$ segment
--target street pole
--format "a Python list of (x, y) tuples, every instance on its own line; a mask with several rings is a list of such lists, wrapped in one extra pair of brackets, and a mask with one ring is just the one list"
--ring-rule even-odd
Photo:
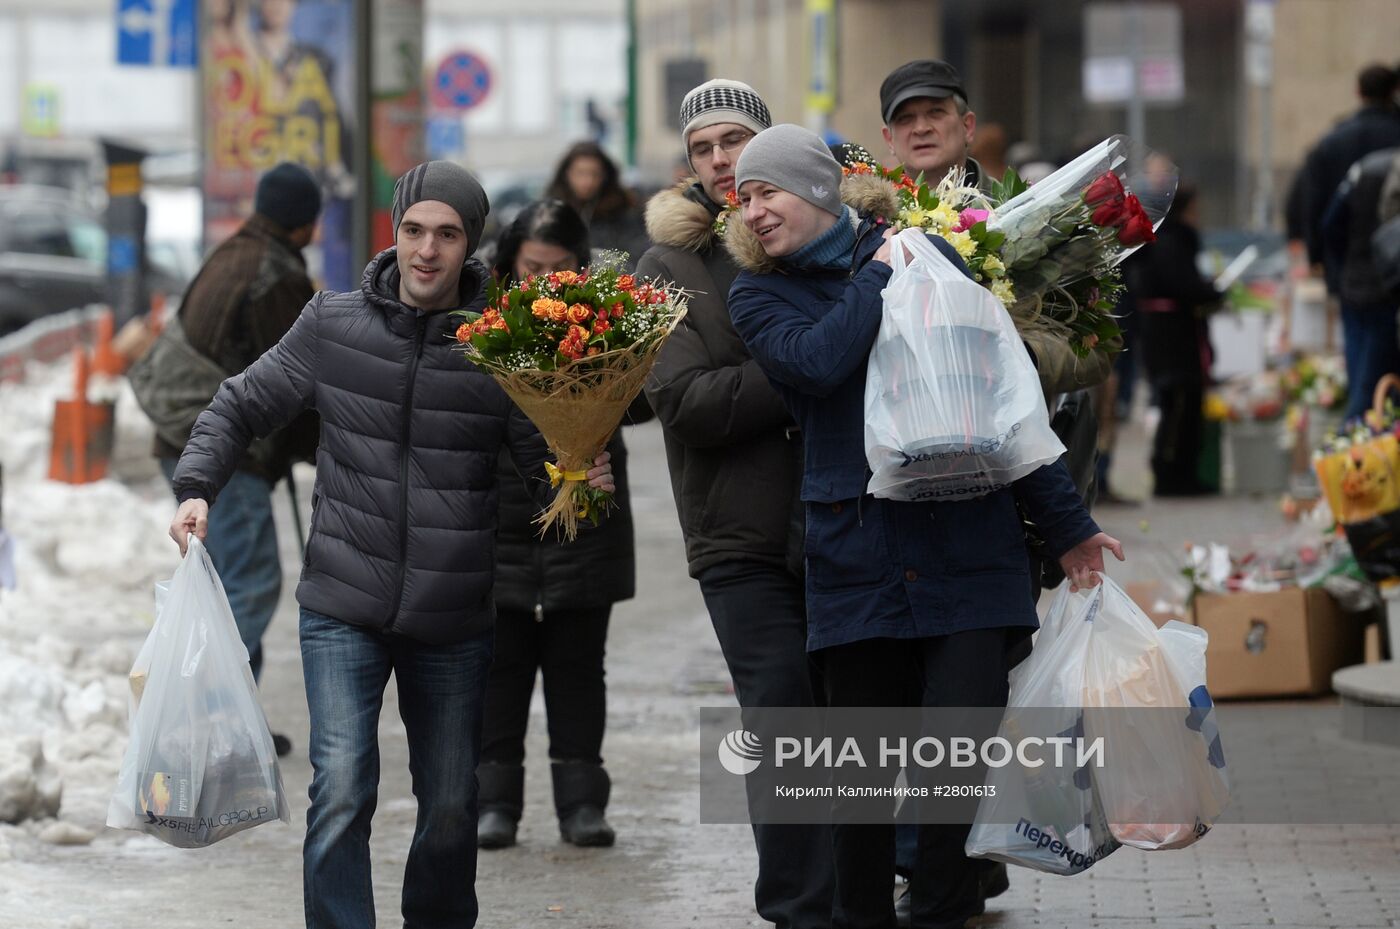
[(1141, 71), (1143, 52), (1143, 42), (1142, 29), (1143, 20), (1141, 4), (1134, 0), (1127, 5), (1129, 55), (1131, 63), (1132, 79), (1132, 90), (1127, 112), (1127, 134), (1138, 147), (1146, 145), (1146, 112), (1143, 94)]
[(626, 0), (627, 45), (626, 60), (628, 90), (625, 126), (625, 154), (627, 166), (634, 169), (637, 165), (638, 103), (637, 17), (636, 0)]

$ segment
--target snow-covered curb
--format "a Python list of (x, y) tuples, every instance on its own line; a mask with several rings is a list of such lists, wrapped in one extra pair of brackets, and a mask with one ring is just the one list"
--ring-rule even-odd
[(172, 573), (179, 555), (163, 532), (175, 507), (150, 455), (152, 430), (123, 381), (93, 385), (91, 400), (104, 391), (117, 402), (114, 464), (132, 473), (77, 487), (46, 480), (53, 402), (71, 396), (72, 364), (65, 361), (49, 365), (31, 364), (22, 383), (0, 384), (0, 463), (4, 468), (3, 528), (15, 540), (17, 589), (0, 592), (0, 822), (26, 821), (22, 829), (0, 827), (0, 860), (8, 856), (14, 843), (34, 838), (60, 845), (87, 841), (104, 829), (105, 810), (126, 741), (126, 677), (133, 655), (154, 619), (153, 582)]

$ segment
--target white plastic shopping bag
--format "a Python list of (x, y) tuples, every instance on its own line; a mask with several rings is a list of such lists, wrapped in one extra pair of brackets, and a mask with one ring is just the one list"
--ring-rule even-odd
[(262, 822), (291, 821), (272, 738), (257, 696), (246, 649), (240, 640), (227, 598), (204, 545), (191, 535), (187, 553), (164, 592), (157, 586), (157, 620), (131, 671), (130, 738), (108, 812), (107, 825), (145, 832), (177, 847), (204, 847)]
[(1181, 848), (1200, 839), (1223, 811), (1230, 797), (1224, 755), (1205, 683), (1206, 631), (1173, 620), (1160, 630), (1116, 583), (1105, 577), (1102, 585), (1091, 592), (1104, 602), (1091, 636), (1085, 664), (1084, 706), (1101, 710), (1086, 714), (1088, 736), (1104, 738), (1112, 747), (1109, 765), (1094, 771), (1095, 784), (1115, 838), (1123, 844), (1146, 850)]
[(1150, 851), (1183, 847), (1201, 838), (1224, 809), (1230, 797), (1225, 758), (1206, 685), (1206, 631), (1173, 620), (1159, 630), (1112, 579), (1104, 575), (1100, 586), (1074, 594), (1062, 583), (1030, 656), (1012, 672), (1009, 705), (999, 735), (1015, 744), (1024, 737), (1053, 735), (1105, 742), (1100, 764), (1032, 769), (1016, 764), (990, 770), (987, 783), (998, 788), (981, 803), (966, 846), (967, 853), (1061, 874), (1079, 873), (1123, 844)]
[[(964, 850), (969, 856), (990, 858), (1062, 876), (1080, 873), (1120, 847), (1112, 835), (1087, 765), (1026, 767), (1012, 764), (989, 769), (988, 786), (992, 790), (981, 802)], [(1015, 745), (1029, 737), (1042, 738), (1051, 735), (1072, 739), (1084, 737), (1082, 699), (1084, 667), (1094, 620), (1101, 605), (1097, 599), (1070, 597), (1066, 583), (1057, 596), (1039, 634), (1033, 652), (1011, 673), (1009, 703), (998, 736)]]
[(931, 243), (920, 229), (899, 232), (891, 241), (892, 276), (884, 292), (883, 320), (869, 359), (865, 395), (865, 448), (872, 476), (867, 490), (877, 497), (905, 501), (966, 499), (991, 493), (1059, 458), (1065, 449), (1051, 429), (1035, 368), (1007, 312), (989, 291), (968, 278)]

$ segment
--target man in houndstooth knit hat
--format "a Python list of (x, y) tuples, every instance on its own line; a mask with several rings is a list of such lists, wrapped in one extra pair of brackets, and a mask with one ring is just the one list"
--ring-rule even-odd
[[(699, 85), (684, 97), (680, 117), (687, 160), (696, 177), (653, 196), (646, 209), (647, 232), (654, 244), (638, 262), (638, 275), (673, 282), (692, 293), (686, 318), (662, 348), (645, 389), (662, 429), (690, 573), (697, 579), (742, 706), (813, 706), (814, 694), (806, 650), (806, 620), (802, 566), (802, 508), (798, 498), (801, 443), (790, 436), (791, 413), (732, 328), (726, 297), (739, 268), (721, 243), (743, 220), (726, 209), (727, 195), (735, 191), (735, 167), (746, 146), (772, 123), (767, 106), (751, 86), (722, 78)], [(833, 876), (829, 825), (759, 825), (754, 830), (759, 872), (754, 887), (755, 908), (763, 923), (794, 929), (830, 929)]]
[(737, 161), (739, 152), (748, 140), (771, 125), (771, 118), (765, 103), (749, 85), (736, 81), (715, 78), (691, 90), (682, 101), (681, 112), (682, 133), (688, 162), (711, 200), (718, 204), (724, 202), (725, 196), (733, 187), (732, 167)]

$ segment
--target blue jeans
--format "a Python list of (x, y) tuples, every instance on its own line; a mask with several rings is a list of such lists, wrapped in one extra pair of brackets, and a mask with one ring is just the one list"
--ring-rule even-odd
[[(262, 665), (261, 639), (275, 612), (281, 591), (282, 573), (271, 500), (273, 485), (263, 478), (236, 470), (210, 510), (205, 544), (224, 588), (242, 641), (248, 652), (252, 672), (256, 681)], [(170, 458), (160, 458), (160, 465), (168, 481), (172, 479), (177, 461)]]
[(490, 630), (459, 644), (433, 646), (357, 627), (303, 608), (300, 617), (301, 648), (310, 719), (310, 758), (313, 768), (304, 856), (304, 892), (306, 929), (371, 929), (375, 924), (369, 849), (371, 820), (376, 807), (379, 776), (378, 726), (384, 691), (392, 671), (398, 688), (400, 714), (407, 730), (412, 789), (418, 803), (416, 827), (407, 858), (402, 896), (403, 929), (470, 929), (477, 921), (476, 873), (477, 779), (484, 692), (494, 647)]
[(1357, 304), (1342, 300), (1341, 306), (1344, 340), (1344, 355), (1348, 385), (1347, 419), (1359, 416), (1372, 407), (1372, 396), (1379, 379), (1387, 373), (1400, 373), (1400, 335), (1397, 331), (1397, 307), (1393, 305)]

